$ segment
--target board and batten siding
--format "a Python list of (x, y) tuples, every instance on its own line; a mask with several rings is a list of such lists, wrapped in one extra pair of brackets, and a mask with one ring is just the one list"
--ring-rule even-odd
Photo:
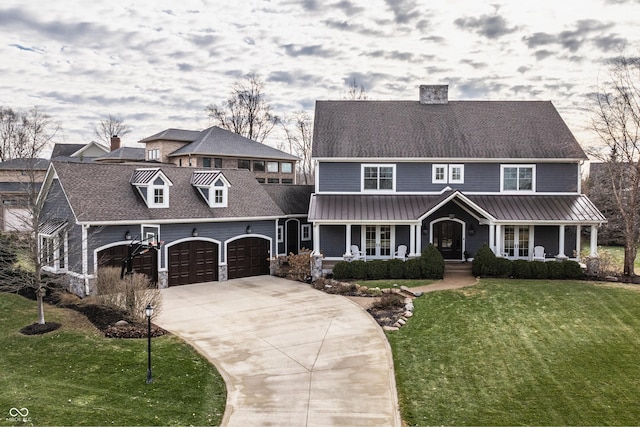
[[(446, 163), (426, 163), (400, 162), (393, 163), (396, 167), (396, 192), (402, 193), (439, 192), (446, 186), (465, 192), (500, 192), (501, 186), (501, 163), (464, 163), (464, 183), (432, 183), (432, 168), (434, 164), (457, 164), (452, 162)], [(321, 162), (318, 166), (319, 192), (327, 192), (356, 193), (361, 191), (362, 169), (362, 163), (346, 162)], [(575, 163), (537, 163), (536, 168), (536, 192), (577, 192), (577, 187), (579, 166)], [(385, 164), (385, 162), (367, 162), (367, 164)]]

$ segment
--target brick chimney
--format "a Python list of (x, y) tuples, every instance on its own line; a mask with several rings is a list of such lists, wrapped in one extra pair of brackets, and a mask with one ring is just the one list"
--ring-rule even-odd
[(111, 143), (110, 150), (113, 151), (114, 151), (120, 148), (120, 144), (121, 142), (120, 138), (116, 135), (113, 135), (111, 138)]
[(448, 104), (448, 85), (420, 85), (420, 104)]

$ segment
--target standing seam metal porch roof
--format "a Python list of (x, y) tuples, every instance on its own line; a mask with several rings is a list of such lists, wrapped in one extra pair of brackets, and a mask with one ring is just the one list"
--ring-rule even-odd
[[(417, 221), (426, 213), (437, 207), (452, 195), (452, 191), (437, 195), (332, 195), (316, 194), (312, 196), (309, 212), (309, 220), (315, 222), (349, 222), (353, 221), (376, 222), (404, 222)], [(607, 220), (586, 196), (579, 194), (573, 195), (463, 195), (471, 202), (491, 215), (497, 222), (540, 222), (603, 223)]]

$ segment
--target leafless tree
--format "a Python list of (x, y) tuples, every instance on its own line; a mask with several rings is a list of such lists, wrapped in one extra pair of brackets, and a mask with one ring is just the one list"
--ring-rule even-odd
[(364, 85), (361, 84), (359, 85), (355, 77), (349, 83), (347, 90), (343, 98), (346, 100), (366, 100), (368, 97), (365, 90)]
[(623, 274), (627, 276), (635, 276), (634, 263), (637, 253), (637, 246), (640, 239), (640, 75), (640, 58), (619, 57), (611, 62), (607, 81), (599, 85), (595, 99), (592, 125), (603, 144), (602, 148), (592, 150), (591, 154), (604, 163), (607, 171), (609, 188), (609, 197), (620, 215), (625, 239)]
[(263, 143), (279, 120), (277, 116), (273, 115), (263, 93), (264, 83), (256, 74), (250, 74), (243, 80), (236, 81), (232, 86), (229, 98), (222, 105), (210, 104), (205, 109), (208, 116), (215, 125), (258, 142)]
[(42, 267), (46, 261), (39, 240), (41, 221), (41, 206), (38, 202), (38, 195), (42, 177), (42, 169), (39, 165), (42, 161), (37, 156), (54, 138), (60, 127), (45, 115), (34, 108), (25, 113), (15, 112), (10, 109), (1, 109), (5, 115), (2, 121), (2, 141), (3, 159), (20, 159), (23, 163), (18, 181), (21, 185), (24, 207), (17, 216), (22, 232), (15, 232), (11, 245), (22, 257), (21, 262), (9, 265), (4, 265), (0, 272), (0, 290), (17, 292), (21, 289), (30, 288), (35, 292), (38, 304), (38, 323), (45, 324), (43, 298), (46, 288), (42, 278)]
[(131, 132), (130, 128), (124, 122), (124, 120), (113, 115), (109, 115), (94, 128), (94, 133), (98, 140), (108, 146), (110, 145), (112, 136), (117, 136), (122, 137)]
[(286, 120), (281, 123), (284, 130), (291, 153), (296, 155), (301, 159), (299, 163), (299, 170), (303, 178), (304, 184), (309, 184), (313, 183), (314, 170), (313, 163), (311, 156), (312, 152), (312, 144), (313, 124), (308, 112), (300, 111), (295, 113)]
[(35, 107), (25, 112), (21, 111), (15, 111), (10, 108), (0, 107), (0, 161), (22, 158), (36, 158), (48, 144), (52, 141), (59, 129), (59, 125), (55, 124), (48, 115), (42, 113)]

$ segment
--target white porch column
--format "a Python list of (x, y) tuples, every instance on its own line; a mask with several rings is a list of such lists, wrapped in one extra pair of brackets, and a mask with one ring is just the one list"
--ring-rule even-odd
[(313, 250), (314, 254), (320, 254), (321, 249), (320, 244), (320, 226), (314, 222), (313, 227)]
[(576, 227), (576, 257), (580, 262), (581, 237), (581, 227), (582, 226), (578, 225)]
[(565, 225), (560, 225), (559, 228), (559, 252), (557, 256), (557, 257), (562, 258), (567, 257), (564, 253), (565, 243)]
[(417, 257), (421, 254), (422, 244), (422, 225), (420, 224), (415, 227), (416, 242), (415, 253)]
[(496, 225), (495, 228), (495, 236), (496, 240), (495, 247), (495, 255), (498, 256), (502, 256), (503, 250), (502, 245), (503, 247), (502, 236), (502, 226), (500, 225)]
[(489, 246), (495, 255), (496, 254), (498, 253), (497, 250), (495, 242), (495, 227), (497, 227), (493, 224), (489, 224)]
[(346, 244), (346, 248), (344, 256), (348, 256), (347, 257), (352, 255), (351, 250), (351, 224), (346, 224), (346, 240), (345, 238)]
[(590, 252), (590, 257), (596, 257), (598, 256), (597, 245), (597, 232), (598, 228), (596, 225), (592, 225), (591, 227)]
[(416, 255), (416, 226), (412, 225), (410, 225), (410, 238), (409, 253), (408, 257), (415, 257)]

